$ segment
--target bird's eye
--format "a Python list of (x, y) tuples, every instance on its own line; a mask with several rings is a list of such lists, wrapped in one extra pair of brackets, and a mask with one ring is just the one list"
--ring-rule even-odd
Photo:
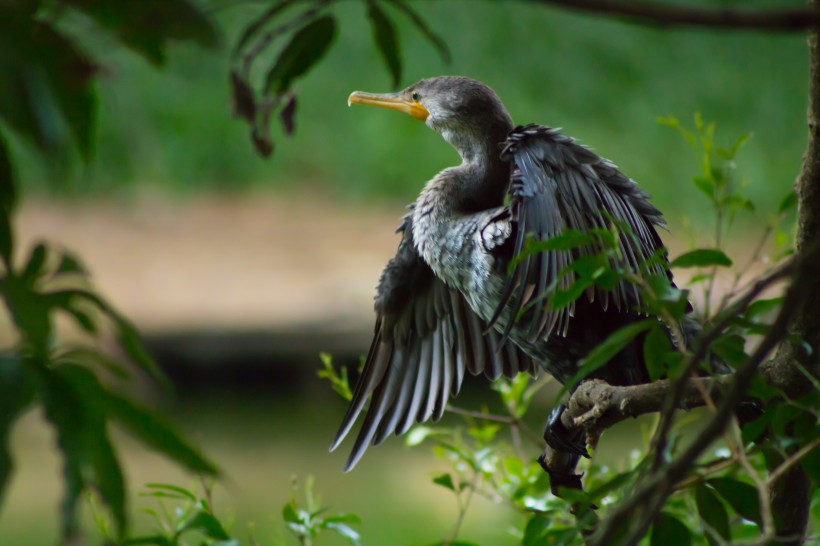
[(412, 100), (417, 102), (418, 100), (419, 102), (420, 97), (419, 93), (415, 92), (413, 93), (412, 94)]

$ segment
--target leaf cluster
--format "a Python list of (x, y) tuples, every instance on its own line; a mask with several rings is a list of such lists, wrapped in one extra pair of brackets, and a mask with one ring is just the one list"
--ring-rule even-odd
[[(91, 290), (85, 269), (76, 256), (38, 243), (20, 264), (15, 261), (14, 240), (8, 214), (1, 213), (0, 233), (5, 235), (0, 253), (0, 296), (16, 329), (17, 342), (0, 350), (0, 496), (7, 485), (14, 466), (7, 442), (13, 425), (27, 411), (36, 406), (42, 407), (46, 418), (56, 432), (58, 446), (63, 458), (63, 476), (66, 488), (62, 505), (62, 534), (65, 539), (78, 535), (78, 503), (86, 491), (94, 491), (114, 517), (117, 537), (122, 537), (128, 525), (125, 485), (120, 463), (109, 433), (109, 423), (115, 422), (144, 444), (196, 473), (216, 475), (216, 467), (185, 440), (165, 418), (132, 400), (107, 384), (106, 378), (128, 379), (137, 370), (165, 385), (164, 376), (144, 348), (135, 327), (106, 301)], [(87, 342), (59, 343), (55, 331), (55, 322), (60, 315), (68, 317), (86, 336)], [(96, 346), (107, 331), (113, 334), (125, 359), (111, 357)]]
[[(147, 490), (139, 496), (154, 500), (154, 506), (142, 510), (152, 518), (154, 530), (146, 533), (130, 536), (122, 541), (123, 546), (182, 546), (195, 543), (204, 546), (240, 546), (245, 543), (254, 546), (260, 545), (250, 525), (248, 529), (249, 540), (245, 542), (237, 538), (237, 533), (214, 510), (212, 483), (203, 481), (201, 487), (202, 495), (177, 485), (156, 483), (147, 485)], [(362, 523), (356, 514), (341, 514), (329, 515), (330, 509), (321, 505), (314, 492), (314, 479), (308, 475), (301, 495), (297, 478), (293, 478), (291, 499), (281, 508), (282, 523), (296, 542), (303, 546), (311, 546), (320, 536), (333, 535), (341, 537), (354, 546), (361, 546), (360, 534), (353, 527)], [(104, 516), (97, 519), (99, 527), (104, 530), (109, 522)], [(285, 541), (276, 541), (281, 545)]]
[[(251, 139), (257, 152), (264, 157), (270, 157), (275, 149), (271, 131), (271, 120), (277, 115), (287, 137), (294, 133), (297, 104), (297, 94), (293, 86), (319, 63), (333, 45), (339, 26), (331, 8), (340, 0), (313, 0), (309, 2), (298, 2), (294, 0), (278, 0), (245, 26), (232, 50), (233, 65), (230, 76), (234, 114), (248, 123), (251, 129)], [(398, 31), (392, 13), (398, 13), (407, 18), (438, 51), (444, 60), (449, 61), (449, 51), (444, 41), (432, 31), (425, 21), (407, 0), (362, 0), (371, 27), (374, 45), (381, 55), (390, 74), (393, 87), (399, 87), (402, 77), (402, 63)], [(266, 50), (277, 45), (280, 49), (271, 63), (265, 60)]]
[[(39, 406), (55, 432), (63, 464), (64, 493), (60, 511), (62, 539), (67, 543), (80, 536), (79, 503), (86, 493), (93, 492), (114, 520), (113, 540), (123, 539), (129, 524), (125, 482), (117, 451), (109, 432), (113, 421), (140, 441), (197, 474), (216, 475), (217, 467), (189, 444), (165, 418), (111, 387), (112, 379), (128, 379), (134, 372), (146, 374), (163, 386), (167, 382), (145, 349), (133, 324), (91, 288), (87, 272), (79, 259), (68, 251), (37, 243), (22, 261), (23, 249), (17, 249), (12, 219), (17, 199), (15, 172), (3, 131), (11, 130), (46, 158), (65, 153), (73, 142), (85, 162), (92, 157), (97, 94), (94, 80), (103, 68), (64, 22), (73, 17), (84, 18), (97, 32), (106, 33), (153, 64), (163, 65), (169, 40), (191, 40), (207, 47), (217, 44), (217, 33), (209, 18), (188, 0), (161, 0), (110, 2), (99, 0), (30, 0), (0, 4), (0, 120), (4, 123), (0, 135), (0, 297), (12, 322), (15, 342), (0, 348), (0, 497), (4, 494), (14, 467), (8, 443), (12, 427), (26, 411)], [(54, 325), (60, 315), (68, 318), (84, 336), (81, 343), (60, 343)], [(113, 334), (122, 357), (113, 357), (100, 350), (101, 340)]]
[[(22, 0), (0, 3), (0, 73), (4, 74), (0, 88), (0, 118), (7, 127), (49, 160), (64, 154), (74, 145), (85, 162), (93, 156), (97, 101), (96, 79), (105, 69), (66, 22), (77, 18), (89, 22), (94, 31), (111, 36), (121, 45), (132, 50), (156, 66), (164, 65), (168, 43), (173, 40), (193, 41), (208, 48), (218, 44), (218, 34), (211, 20), (191, 0), (154, 0), (109, 2), (104, 0)], [(6, 139), (0, 130), (0, 206), (13, 206), (16, 194), (15, 174)]]

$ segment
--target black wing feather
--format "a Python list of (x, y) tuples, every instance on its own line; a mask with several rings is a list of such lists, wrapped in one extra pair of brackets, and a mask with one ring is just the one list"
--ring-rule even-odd
[(411, 215), (407, 215), (401, 229), (403, 236), (397, 254), (387, 265), (380, 280), (375, 304), (377, 316), (374, 338), (351, 402), (330, 449), (334, 450), (349, 432), (360, 414), (365, 410), (365, 418), (344, 470), (352, 469), (369, 446), (379, 444), (392, 433), (403, 434), (414, 424), (440, 418), (445, 408), (448, 397), (458, 393), (466, 370), (475, 375), (483, 373), (492, 380), (504, 375), (511, 377), (520, 372), (536, 373), (536, 363), (513, 344), (503, 344), (499, 333), (492, 331), (485, 334), (488, 325), (473, 312), (461, 294), (440, 281), (418, 253), (412, 239)]
[[(509, 193), (511, 198), (510, 209), (514, 233), (513, 257), (524, 251), (527, 236), (541, 241), (559, 235), (567, 228), (588, 232), (593, 229), (627, 226), (628, 230), (618, 229), (621, 255), (611, 259), (611, 266), (637, 273), (645, 269), (645, 262), (663, 246), (655, 228), (665, 228), (661, 213), (647, 201), (649, 196), (607, 160), (554, 129), (536, 125), (529, 125), (512, 130), (503, 147), (502, 158), (514, 163)], [(522, 258), (507, 279), (500, 302), (490, 323), (494, 324), (505, 309), (510, 309), (512, 318), (508, 322), (503, 336), (509, 333), (517, 316), (527, 327), (530, 340), (544, 339), (554, 334), (565, 336), (575, 309), (574, 303), (559, 309), (548, 307), (546, 297), (557, 289), (568, 289), (574, 281), (574, 273), (558, 274), (576, 258), (605, 250), (597, 245), (590, 245), (577, 249), (548, 251)], [(592, 286), (585, 292), (589, 301), (598, 301), (604, 310), (611, 304), (620, 311), (634, 311), (640, 303), (638, 287), (623, 280), (610, 292)], [(666, 273), (665, 269), (658, 263), (648, 266), (651, 273)]]

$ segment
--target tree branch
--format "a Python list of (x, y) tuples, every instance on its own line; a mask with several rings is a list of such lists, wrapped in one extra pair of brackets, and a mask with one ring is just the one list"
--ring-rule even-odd
[(591, 0), (533, 0), (538, 3), (557, 6), (565, 9), (612, 17), (646, 25), (653, 25), (669, 27), (699, 27), (704, 28), (780, 32), (805, 30), (820, 25), (820, 11), (816, 7), (775, 10), (776, 9), (754, 11), (729, 8), (708, 9), (643, 1)]
[(626, 532), (626, 544), (636, 543), (639, 538), (644, 536), (674, 488), (674, 484), (684, 478), (694, 462), (725, 429), (732, 417), (734, 409), (741, 400), (762, 362), (784, 337), (788, 328), (805, 302), (802, 294), (807, 285), (816, 282), (810, 275), (810, 268), (802, 266), (820, 258), (820, 240), (799, 257), (793, 281), (786, 293), (783, 306), (767, 334), (745, 364), (732, 377), (729, 389), (724, 394), (716, 412), (709, 423), (688, 448), (667, 465), (652, 472), (636, 490), (632, 496), (616, 508), (593, 536), (592, 543), (598, 545), (610, 544), (614, 536)]
[[(568, 430), (583, 429), (593, 435), (616, 424), (621, 421), (648, 413), (660, 412), (664, 409), (671, 392), (675, 386), (673, 380), (661, 380), (646, 384), (623, 387), (613, 386), (599, 379), (593, 379), (582, 383), (568, 400), (566, 410), (562, 415), (562, 422)], [(676, 409), (692, 409), (707, 404), (703, 395), (705, 391), (714, 402), (721, 401), (734, 379), (733, 374), (715, 377), (697, 378), (687, 378), (682, 384), (680, 402)]]

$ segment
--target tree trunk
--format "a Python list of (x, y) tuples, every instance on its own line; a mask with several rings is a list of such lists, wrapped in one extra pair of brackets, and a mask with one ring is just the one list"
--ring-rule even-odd
[[(805, 344), (799, 345), (786, 340), (780, 346), (776, 357), (762, 367), (761, 372), (768, 383), (776, 387), (791, 397), (797, 397), (811, 391), (815, 387), (805, 375), (806, 371), (815, 377), (820, 377), (820, 298), (820, 260), (804, 264), (818, 282), (808, 285), (804, 300), (808, 305), (803, 305), (790, 329), (792, 336), (803, 340)], [(820, 33), (816, 28), (810, 32), (808, 43), (810, 55), (808, 111), (808, 138), (802, 168), (795, 182), (795, 189), (798, 200), (797, 226), (795, 249), (797, 253), (806, 252), (811, 243), (820, 239)], [(796, 545), (802, 544), (808, 522), (811, 492), (811, 484), (801, 466), (797, 464), (773, 486), (771, 493), (772, 508), (778, 537), (784, 540), (783, 544)], [(820, 10), (820, 0), (811, 0), (810, 5)]]

